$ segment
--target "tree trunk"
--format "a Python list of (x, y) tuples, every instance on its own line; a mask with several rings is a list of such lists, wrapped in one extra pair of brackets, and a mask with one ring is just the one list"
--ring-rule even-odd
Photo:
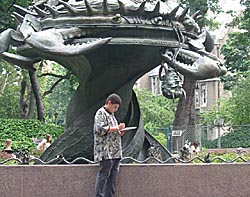
[(4, 94), (4, 90), (5, 90), (9, 75), (8, 71), (5, 75), (4, 73), (3, 83), (2, 81), (0, 92), (0, 96), (2, 96)]
[(26, 118), (28, 111), (29, 106), (28, 105), (25, 99), (25, 93), (27, 85), (27, 82), (25, 76), (22, 80), (21, 84), (20, 99), (20, 111), (19, 109), (20, 113), (20, 118), (24, 119), (25, 118)]
[(39, 120), (43, 122), (45, 121), (44, 114), (44, 108), (42, 98), (40, 91), (39, 83), (35, 71), (33, 71), (29, 70), (29, 74), (32, 88), (32, 92), (33, 91), (36, 102), (37, 110), (38, 120)]
[(30, 91), (29, 98), (29, 110), (27, 116), (28, 119), (32, 119), (34, 116), (34, 112), (36, 103), (34, 95), (32, 91)]
[(186, 130), (189, 123), (189, 117), (191, 113), (192, 106), (194, 101), (194, 93), (196, 80), (194, 79), (185, 77), (183, 87), (186, 92), (186, 98), (183, 96), (180, 98), (175, 116), (175, 121), (174, 119), (173, 127), (181, 127)]
[[(196, 120), (197, 122), (195, 107), (195, 102), (192, 103), (191, 108), (191, 112), (190, 112), (188, 125), (187, 132), (187, 136), (188, 134), (187, 138), (190, 142), (194, 142), (196, 139), (197, 141), (196, 136), (196, 132), (195, 134), (196, 128)], [(193, 97), (193, 101), (194, 101), (194, 99)]]
[(187, 140), (191, 141), (195, 140), (193, 139), (195, 135), (195, 111), (194, 106), (195, 108), (194, 102), (195, 88), (196, 80), (194, 79), (185, 77), (183, 87), (186, 92), (186, 99), (183, 95), (180, 99), (178, 104), (174, 122), (173, 123), (173, 130), (183, 130), (182, 139), (181, 141), (178, 137), (173, 137), (173, 147), (174, 151), (178, 151), (183, 145), (184, 139), (189, 139)]

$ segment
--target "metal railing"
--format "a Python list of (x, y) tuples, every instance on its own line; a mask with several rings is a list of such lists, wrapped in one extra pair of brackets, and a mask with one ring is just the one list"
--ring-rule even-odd
[[(171, 157), (165, 160), (164, 161), (154, 157), (149, 157), (144, 160), (140, 161), (134, 158), (130, 157), (124, 157), (121, 159), (121, 163), (129, 163), (127, 162), (134, 164), (134, 163), (139, 164), (165, 164), (169, 163), (173, 164), (173, 160), (177, 163), (193, 163), (197, 161), (203, 163), (212, 163), (218, 161), (222, 162), (223, 163), (234, 163), (239, 161), (242, 162), (250, 164), (250, 160), (247, 160), (241, 156), (238, 156), (231, 160), (226, 160), (221, 157), (217, 156), (210, 158), (210, 153), (207, 153), (204, 158), (199, 157), (201, 156), (196, 156), (188, 160), (183, 160), (178, 157)], [(72, 161), (67, 161), (64, 157), (63, 155), (58, 155), (53, 159), (46, 162), (45, 162), (38, 158), (27, 156), (26, 156), (19, 158), (10, 158), (0, 162), (0, 166), (1, 165), (7, 164), (13, 161), (17, 162), (12, 165), (14, 165), (18, 164), (23, 165), (28, 165), (36, 163), (36, 165), (41, 165), (54, 164), (55, 162), (59, 162), (65, 164), (70, 164), (68, 165), (75, 164), (83, 163), (88, 164), (96, 164), (99, 162), (92, 161), (86, 158), (82, 157), (77, 158)]]

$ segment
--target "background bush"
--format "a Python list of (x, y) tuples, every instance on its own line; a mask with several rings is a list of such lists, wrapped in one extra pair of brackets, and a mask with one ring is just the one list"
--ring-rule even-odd
[(37, 144), (33, 142), (32, 138), (44, 139), (46, 134), (50, 134), (52, 135), (52, 139), (53, 141), (60, 135), (64, 132), (64, 128), (61, 127), (53, 124), (46, 124), (39, 122), (41, 121), (36, 120), (10, 119), (0, 119), (0, 147), (2, 151), (5, 147), (5, 142), (7, 138), (11, 139), (13, 143), (12, 148), (12, 149), (17, 150), (26, 149), (30, 152), (31, 152), (35, 149), (36, 149)]
[[(232, 131), (229, 133), (221, 137), (221, 148), (234, 148), (241, 147), (245, 148), (250, 147), (250, 134), (249, 130), (250, 128), (249, 124), (248, 126), (241, 125), (243, 126), (238, 126), (232, 127)], [(207, 141), (204, 143), (203, 144), (204, 147), (209, 148), (217, 148), (217, 139), (216, 139), (212, 141)]]

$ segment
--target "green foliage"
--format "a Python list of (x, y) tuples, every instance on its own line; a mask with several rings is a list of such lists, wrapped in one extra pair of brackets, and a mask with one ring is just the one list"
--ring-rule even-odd
[(244, 72), (249, 70), (250, 57), (249, 52), (250, 52), (250, 48), (249, 43), (250, 45), (249, 36), (250, 36), (249, 32), (233, 32), (228, 35), (228, 39), (226, 44), (222, 47), (222, 53), (225, 57), (225, 63), (229, 71), (233, 73), (240, 72)]
[[(71, 75), (69, 79), (65, 79), (58, 83), (51, 93), (47, 95), (44, 99), (44, 103), (46, 111), (46, 115), (45, 113), (47, 123), (55, 123), (55, 114), (58, 114), (57, 120), (57, 124), (63, 125), (66, 115), (66, 111), (68, 104), (70, 101), (71, 97), (75, 91), (79, 84), (77, 78), (73, 75)], [(49, 75), (45, 77), (40, 77), (40, 79), (42, 86), (41, 85), (42, 92), (48, 91), (48, 89), (54, 85), (58, 79), (58, 78)], [(52, 70), (51, 73), (55, 73), (58, 75), (65, 76), (68, 70), (57, 64), (53, 64)]]
[[(219, 157), (229, 162), (240, 156), (244, 159), (248, 161), (250, 161), (250, 155), (238, 155), (237, 153), (233, 153), (234, 152), (230, 153), (210, 153), (210, 159), (213, 160), (212, 162), (213, 163), (225, 163), (225, 162), (218, 159), (216, 159), (214, 158), (218, 157)], [(206, 150), (202, 152), (203, 153), (196, 155), (198, 156), (203, 159), (204, 159), (204, 158), (209, 151)], [(195, 163), (203, 163), (197, 159), (196, 159), (192, 162)], [(234, 161), (238, 163), (239, 162), (244, 162), (241, 159), (237, 159), (239, 160)], [(214, 159), (216, 160), (214, 160), (212, 159)]]
[[(250, 92), (248, 91), (250, 82), (250, 73), (246, 71), (245, 76), (246, 77), (236, 82), (238, 84), (232, 91), (232, 97), (227, 100), (220, 102), (220, 108), (215, 108), (214, 110), (201, 114), (202, 118), (202, 125), (213, 125), (213, 120), (218, 117), (224, 119), (225, 125), (246, 125), (248, 126), (242, 127), (231, 126), (232, 132), (226, 135), (221, 137), (221, 144), (222, 148), (243, 147), (250, 147), (250, 132), (249, 134), (250, 126), (248, 125), (250, 122)], [(204, 143), (207, 148), (217, 148), (217, 140), (212, 141), (208, 141)]]
[(181, 4), (185, 6), (183, 7), (190, 7), (190, 13), (192, 14), (198, 11), (198, 10), (200, 11), (200, 15), (202, 15), (202, 17), (199, 21), (199, 25), (202, 27), (209, 27), (210, 29), (214, 29), (218, 27), (219, 23), (212, 19), (208, 19), (207, 14), (208, 10), (209, 11), (215, 14), (219, 14), (219, 13), (223, 12), (221, 7), (219, 5), (219, 0), (180, 0)]
[[(139, 102), (144, 124), (145, 129), (160, 143), (161, 143), (165, 148), (167, 144), (166, 133), (166, 128), (169, 128), (169, 125), (171, 125), (174, 119), (176, 109), (177, 105), (177, 102), (172, 100), (168, 99), (161, 95), (154, 95), (149, 91), (141, 89), (135, 89), (136, 94)], [(160, 129), (163, 128), (165, 129)]]
[[(246, 125), (244, 126), (238, 126), (232, 127), (231, 132), (221, 137), (221, 147), (224, 148), (232, 148), (243, 147), (245, 148), (250, 147), (250, 134), (249, 129), (250, 131), (250, 125)], [(209, 148), (217, 148), (217, 139), (214, 139), (216, 140), (204, 142), (203, 145), (204, 147)]]
[(12, 139), (13, 144), (12, 148), (15, 150), (27, 149), (30, 153), (32, 151), (36, 148), (36, 144), (32, 141), (33, 138), (44, 139), (46, 134), (51, 134), (53, 137), (53, 139), (56, 139), (59, 135), (63, 133), (64, 129), (61, 127), (54, 125), (43, 124), (37, 120), (30, 120), (10, 119), (0, 119), (0, 146), (1, 150), (4, 149), (6, 139)]
[(249, 124), (250, 122), (250, 92), (248, 91), (250, 82), (250, 74), (249, 72), (245, 72), (245, 78), (239, 79), (241, 80), (236, 81), (237, 85), (232, 91), (232, 97), (226, 100), (220, 100), (220, 105), (219, 103), (220, 108), (215, 108), (212, 110), (201, 114), (202, 120), (201, 124), (204, 125), (213, 125), (213, 120), (218, 116), (223, 119), (226, 125), (236, 125)]
[(13, 13), (14, 9), (13, 5), (16, 4), (21, 6), (26, 7), (33, 1), (31, 0), (1, 0), (0, 9), (0, 32), (8, 28), (13, 28), (15, 29), (16, 24), (14, 22), (11, 18), (11, 14)]
[(167, 99), (161, 95), (153, 95), (150, 91), (138, 89), (135, 89), (136, 94), (140, 105), (140, 108), (142, 113), (144, 124), (146, 129), (149, 128), (164, 128), (169, 127), (172, 123), (174, 119), (177, 102), (172, 100)]
[(19, 116), (19, 102), (20, 98), (17, 92), (19, 92), (20, 87), (15, 85), (13, 85), (10, 89), (10, 87), (5, 91), (4, 95), (0, 97), (0, 117), (11, 118), (18, 118)]
[(166, 136), (162, 133), (158, 133), (157, 135), (153, 135), (154, 138), (164, 147), (168, 146), (167, 145), (167, 141)]
[(1, 73), (0, 78), (0, 85), (2, 92), (0, 92), (0, 117), (9, 118), (18, 118), (19, 116), (19, 111), (20, 91), (21, 72), (15, 67), (4, 61), (0, 61), (0, 69)]
[(239, 28), (239, 31), (230, 33), (228, 36), (227, 42), (222, 48), (222, 53), (225, 57), (225, 63), (227, 67), (230, 72), (230, 76), (226, 76), (221, 79), (223, 79), (225, 84), (225, 88), (229, 89), (233, 89), (239, 80), (243, 79), (245, 76), (245, 72), (249, 70), (250, 60), (250, 39), (249, 41), (250, 33), (250, 5), (249, 0), (241, 0), (241, 4), (245, 6), (245, 11), (244, 9), (243, 15), (236, 17), (231, 25), (236, 27)]
[(241, 0), (240, 2), (242, 6), (245, 6), (245, 10), (241, 19), (243, 19), (239, 21), (241, 22), (240, 24), (240, 28), (242, 29), (249, 30), (250, 28), (250, 1), (248, 0)]
[[(210, 109), (212, 110), (206, 111), (200, 114), (201, 119), (200, 120), (199, 124), (204, 125), (214, 125), (214, 120), (219, 118), (224, 120), (224, 124), (228, 125), (235, 121), (234, 120), (232, 109), (233, 105), (231, 101), (227, 99), (222, 98), (218, 100), (218, 104), (215, 106)], [(216, 106), (220, 106), (219, 108)]]
[(232, 124), (249, 124), (250, 122), (250, 104), (249, 100), (250, 96), (250, 92), (248, 91), (250, 82), (250, 75), (248, 72), (248, 76), (240, 81), (238, 86), (232, 91), (233, 95), (233, 96), (229, 101), (230, 105), (228, 107), (232, 109), (230, 111), (232, 115)]

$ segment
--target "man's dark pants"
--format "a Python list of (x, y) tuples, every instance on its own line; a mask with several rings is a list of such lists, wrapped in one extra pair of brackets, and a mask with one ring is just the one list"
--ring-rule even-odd
[(118, 176), (119, 172), (119, 167), (120, 159), (110, 159), (108, 160), (104, 160), (100, 161), (100, 164), (99, 171), (96, 178), (95, 193), (95, 197), (113, 197), (115, 196), (116, 178)]

